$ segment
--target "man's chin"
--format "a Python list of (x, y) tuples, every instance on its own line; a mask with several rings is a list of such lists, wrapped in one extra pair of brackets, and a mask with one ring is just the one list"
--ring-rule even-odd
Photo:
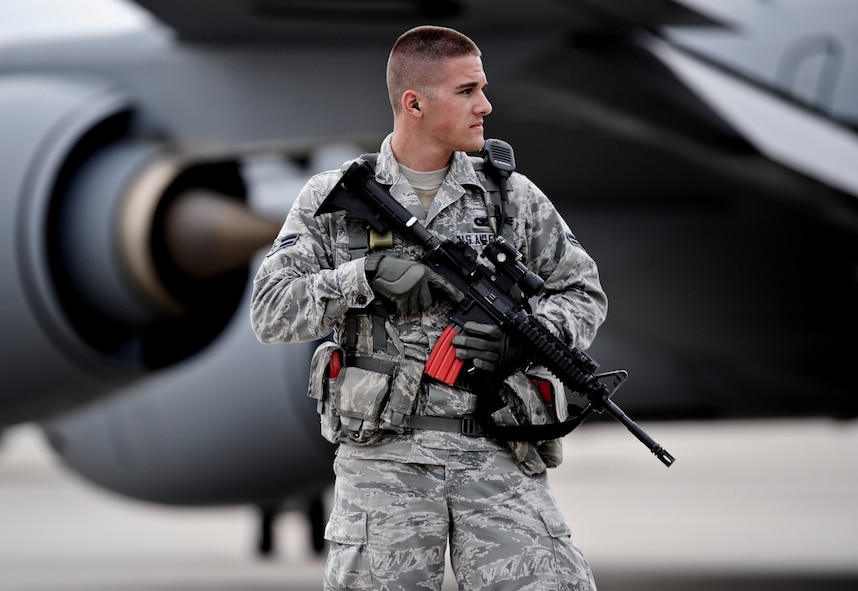
[(474, 139), (467, 148), (462, 151), (471, 152), (475, 152), (480, 150), (484, 147), (485, 142), (483, 134), (480, 134), (479, 139)]

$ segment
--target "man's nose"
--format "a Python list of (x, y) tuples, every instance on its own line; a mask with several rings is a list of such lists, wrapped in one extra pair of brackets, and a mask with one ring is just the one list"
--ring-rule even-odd
[(478, 112), (482, 115), (487, 115), (491, 113), (493, 108), (490, 102), (484, 94), (482, 103), (479, 107), (479, 111)]

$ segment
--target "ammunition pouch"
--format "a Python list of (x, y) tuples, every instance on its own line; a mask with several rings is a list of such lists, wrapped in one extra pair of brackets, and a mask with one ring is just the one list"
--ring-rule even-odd
[[(316, 400), (322, 435), (332, 443), (348, 443), (354, 445), (368, 445), (376, 442), (386, 434), (394, 433), (401, 434), (410, 428), (419, 428), (412, 420), (423, 373), (423, 364), (407, 358), (395, 358), (377, 353), (365, 355), (347, 355), (342, 347), (332, 342), (323, 342), (316, 350), (312, 358), (308, 395)], [(563, 421), (555, 409), (566, 409), (565, 392), (558, 380), (541, 367), (527, 373), (515, 372), (503, 381), (499, 395), (504, 404), (489, 415), (488, 420), (496, 426), (509, 427), (550, 424)], [(525, 474), (533, 476), (562, 463), (562, 438), (544, 441), (505, 441), (519, 467)]]
[(326, 341), (319, 345), (313, 354), (309, 378), (308, 395), (317, 401), (317, 411), (320, 416), (321, 428), (321, 433), (324, 438), (332, 443), (338, 443), (342, 427), (338, 410), (341, 378), (342, 371), (340, 365), (344, 359), (344, 350), (334, 342)]
[[(312, 359), (309, 395), (317, 401), (322, 434), (329, 442), (368, 445), (376, 442), (386, 434), (404, 432), (408, 429), (432, 429), (451, 430), (450, 424), (465, 435), (493, 435), (489, 429), (484, 434), (472, 417), (459, 424), (455, 418), (429, 416), (413, 417), (425, 364), (407, 358), (383, 307), (377, 303), (365, 309), (349, 311), (339, 336), (343, 346), (330, 342), (321, 343)], [(550, 381), (555, 396), (562, 396), (563, 400), (546, 400), (538, 387), (531, 382), (531, 377), (517, 371), (503, 381), (493, 412), (479, 417), (481, 423), (506, 427), (541, 425), (561, 421), (556, 412), (566, 409), (563, 385), (547, 372), (533, 376)], [(530, 475), (538, 474), (562, 462), (562, 440), (534, 441), (511, 441), (498, 437), (507, 442), (521, 470)], [(357, 220), (345, 219), (344, 224), (347, 243), (345, 255), (352, 260), (383, 249), (391, 249), (385, 255), (397, 256), (401, 247), (392, 235), (380, 236), (368, 231), (366, 224)], [(513, 239), (513, 224), (500, 225), (500, 187), (484, 172), (481, 158), (472, 163), (485, 190), (486, 206), (490, 218), (496, 220), (495, 233)], [(511, 199), (505, 204), (510, 221), (517, 219), (517, 203)], [(374, 165), (376, 155), (363, 155), (363, 159)], [(467, 384), (457, 383), (455, 387), (472, 390)], [(521, 295), (524, 307), (528, 301)]]
[[(374, 443), (387, 432), (403, 433), (407, 426), (407, 418), (413, 413), (417, 398), (422, 371), (422, 364), (412, 360), (383, 358), (377, 355), (363, 356), (346, 356), (344, 350), (333, 342), (324, 342), (316, 349), (311, 364), (309, 396), (317, 400), (317, 410), (320, 415), (321, 433), (329, 442), (362, 445)], [(344, 361), (341, 368), (337, 356)]]
[[(516, 427), (553, 424), (565, 420), (566, 402), (565, 391), (561, 382), (540, 365), (523, 372), (514, 372), (503, 380), (498, 396), (503, 405), (490, 413), (488, 420), (498, 427), (510, 428), (514, 434)], [(562, 462), (562, 438), (539, 441), (528, 441), (504, 439), (520, 469), (529, 476), (540, 474), (547, 469), (559, 466)]]

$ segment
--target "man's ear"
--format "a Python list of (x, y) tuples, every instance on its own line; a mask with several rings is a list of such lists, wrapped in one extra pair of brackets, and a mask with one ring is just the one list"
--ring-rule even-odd
[(414, 116), (421, 116), (421, 110), (419, 102), (420, 96), (416, 91), (408, 90), (402, 94), (402, 107), (405, 112)]

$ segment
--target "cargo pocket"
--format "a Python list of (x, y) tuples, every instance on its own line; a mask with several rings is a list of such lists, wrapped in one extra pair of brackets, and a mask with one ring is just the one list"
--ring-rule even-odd
[(325, 588), (364, 590), (372, 590), (372, 580), (366, 548), (367, 540), (367, 513), (341, 511), (335, 508), (325, 529), (325, 538), (329, 543), (329, 553), (325, 576), (327, 578)]
[(321, 344), (315, 351), (311, 361), (311, 367), (309, 379), (308, 395), (317, 401), (317, 411), (320, 416), (321, 433), (323, 437), (332, 443), (338, 443), (341, 439), (341, 421), (337, 410), (338, 404), (340, 382), (343, 376), (341, 365), (344, 358), (344, 350), (335, 343), (327, 341)]
[(381, 433), (379, 426), (381, 409), (387, 398), (391, 378), (386, 374), (355, 367), (346, 367), (342, 373), (343, 378), (339, 385), (339, 412), (344, 434), (350, 442), (361, 444), (371, 443), (380, 437)]
[(564, 591), (590, 591), (596, 589), (590, 565), (580, 550), (571, 540), (571, 532), (562, 515), (557, 507), (549, 507), (539, 510), (539, 515), (545, 526), (554, 550), (554, 561), (557, 579), (557, 587), (546, 587), (546, 589), (554, 588)]

